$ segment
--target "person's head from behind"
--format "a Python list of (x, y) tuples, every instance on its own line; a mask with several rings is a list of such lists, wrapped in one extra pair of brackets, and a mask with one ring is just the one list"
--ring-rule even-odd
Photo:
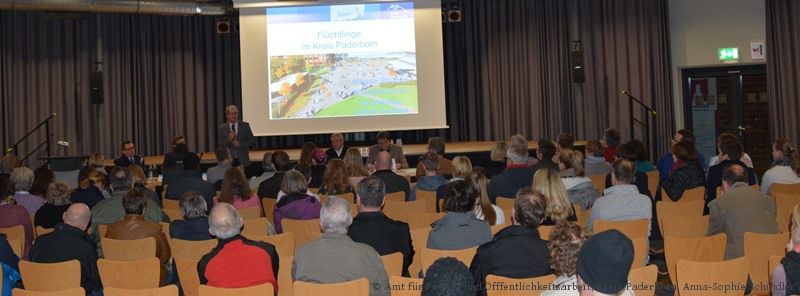
[(316, 149), (317, 149), (316, 145), (312, 142), (305, 142), (301, 147), (301, 151), (299, 160), (298, 161), (298, 165), (301, 166), (308, 166), (312, 165), (313, 159), (313, 154)]
[(146, 181), (144, 170), (138, 165), (133, 164), (127, 167), (127, 168), (132, 176), (134, 185), (136, 185), (143, 186), (145, 183), (145, 179)]
[(631, 161), (627, 159), (618, 159), (613, 162), (612, 168), (612, 185), (618, 185), (633, 184), (635, 180), (636, 169), (635, 164)]
[(87, 165), (93, 167), (97, 168), (101, 168), (104, 167), (104, 163), (105, 159), (104, 155), (95, 152), (95, 153), (90, 154), (87, 161)]
[(349, 180), (348, 179), (348, 173), (347, 169), (343, 160), (339, 159), (332, 159), (327, 162), (326, 168), (324, 172), (322, 183), (326, 188), (334, 190), (338, 193), (346, 191)]
[(431, 137), (428, 141), (428, 152), (432, 152), (439, 155), (440, 156), (444, 156), (445, 150), (445, 142), (443, 138), (439, 137)]
[(215, 150), (216, 161), (217, 159), (218, 163), (229, 163), (232, 161), (231, 158), (230, 153), (227, 147), (220, 147)]
[(330, 139), (331, 145), (334, 150), (341, 150), (344, 144), (344, 138), (342, 133), (333, 133), (330, 137)]
[(308, 184), (307, 180), (304, 175), (300, 172), (296, 170), (290, 170), (284, 176), (281, 185), (281, 190), (286, 194), (298, 194), (300, 193), (305, 194), (308, 190), (307, 186)]
[(620, 159), (626, 159), (631, 161), (635, 163), (637, 161), (635, 153), (633, 151), (630, 146), (626, 143), (620, 145), (615, 149), (614, 154), (614, 158), (615, 160)]
[(515, 134), (510, 137), (509, 141), (509, 145), (516, 145), (523, 146), (527, 151), (528, 146), (528, 142), (526, 138), (520, 134)]
[(523, 165), (527, 164), (528, 158), (528, 151), (526, 147), (519, 145), (512, 144), (507, 148), (506, 154), (507, 164), (516, 165)]
[(672, 153), (676, 161), (690, 163), (698, 162), (698, 154), (697, 150), (695, 146), (692, 142), (686, 141), (682, 141), (675, 143), (672, 147)]
[(541, 193), (544, 197), (546, 201), (545, 217), (549, 217), (555, 221), (561, 221), (566, 219), (573, 214), (572, 206), (569, 200), (568, 194), (558, 172), (551, 168), (542, 168), (535, 172), (532, 184), (533, 191)]
[(55, 183), (55, 176), (54, 172), (45, 166), (34, 169), (34, 179), (30, 189), (30, 193), (34, 195), (44, 196), (50, 184)]
[(134, 189), (133, 190), (129, 190), (125, 196), (123, 196), (122, 202), (125, 214), (132, 215), (143, 215), (145, 211), (147, 203), (147, 199), (142, 191)]
[(674, 145), (681, 141), (687, 141), (693, 144), (696, 143), (696, 139), (694, 135), (690, 130), (686, 129), (681, 129), (674, 135), (671, 141), (672, 145)]
[(605, 130), (604, 134), (604, 138), (606, 146), (609, 147), (613, 148), (619, 146), (621, 142), (621, 134), (617, 129), (613, 128), (609, 128)]
[(291, 168), (291, 161), (289, 156), (286, 152), (282, 150), (278, 150), (273, 153), (272, 158), (272, 162), (274, 165), (276, 170), (280, 172), (284, 172), (290, 170)]
[(438, 259), (432, 263), (425, 273), (423, 281), (421, 296), (456, 296), (473, 295), (477, 292), (472, 275), (467, 267), (460, 261), (452, 257), (446, 257)]
[(221, 202), (234, 203), (234, 200), (238, 197), (239, 199), (244, 201), (249, 199), (253, 193), (251, 188), (249, 187), (249, 183), (246, 179), (244, 174), (238, 167), (230, 167), (225, 171), (220, 193), (219, 200)]
[(741, 144), (738, 139), (726, 139), (720, 142), (718, 145), (719, 146), (720, 160), (730, 160), (739, 161), (743, 153)]
[(64, 182), (58, 181), (52, 183), (49, 185), (45, 195), (47, 203), (56, 206), (61, 206), (66, 205), (71, 203), (69, 197), (71, 190), (68, 184)]
[(444, 209), (448, 212), (452, 212), (465, 213), (473, 210), (479, 194), (479, 190), (474, 187), (472, 182), (465, 180), (456, 180), (447, 184), (444, 205)]
[(585, 240), (590, 236), (590, 232), (576, 223), (572, 222), (560, 222), (555, 227), (550, 234), (548, 242), (548, 249), (550, 257), (550, 266), (556, 275), (565, 277), (574, 276), (576, 272), (579, 251)]
[(241, 229), (243, 224), (243, 220), (233, 205), (226, 203), (217, 203), (212, 209), (209, 216), (209, 233), (221, 240), (228, 239), (239, 235)]
[(576, 176), (584, 176), (584, 161), (583, 154), (579, 151), (571, 149), (562, 149), (559, 155), (559, 168), (563, 171), (573, 169)]
[(538, 147), (536, 150), (537, 157), (539, 160), (552, 159), (556, 152), (556, 148), (552, 141), (548, 139), (540, 139), (538, 142)]
[(738, 164), (731, 164), (724, 168), (723, 173), (722, 180), (723, 190), (728, 191), (734, 184), (739, 183), (743, 183), (747, 184), (748, 180), (748, 174), (746, 168)]
[(356, 186), (357, 202), (360, 209), (374, 210), (379, 209), (384, 205), (385, 189), (385, 183), (379, 178), (372, 176), (362, 179)]
[(565, 133), (560, 133), (556, 141), (556, 143), (559, 147), (556, 148), (560, 149), (573, 149), (574, 145), (574, 138), (572, 135)]
[(490, 159), (495, 162), (506, 162), (506, 160), (508, 145), (506, 142), (497, 142), (492, 148), (490, 154)]
[(588, 238), (582, 245), (578, 255), (577, 270), (576, 268), (578, 288), (581, 295), (614, 295), (619, 293), (627, 287), (629, 271), (633, 262), (634, 254), (633, 243), (623, 234), (617, 230), (608, 230), (596, 234)]
[(452, 176), (455, 178), (465, 178), (472, 172), (473, 168), (472, 164), (469, 158), (465, 156), (456, 156), (452, 161)]
[(484, 172), (476, 167), (476, 169), (472, 172), (467, 180), (471, 182), (473, 187), (478, 191), (478, 197), (476, 200), (476, 205), (479, 206), (486, 222), (491, 226), (493, 226), (497, 223), (496, 219), (497, 217), (488, 196), (488, 190), (489, 178), (487, 178)]
[(381, 151), (388, 151), (391, 143), (390, 142), (390, 136), (388, 132), (382, 131), (377, 133), (376, 138), (376, 142)]
[(200, 160), (199, 156), (193, 153), (187, 153), (183, 158), (183, 169), (186, 171), (199, 172), (200, 170)]
[(10, 177), (12, 182), (14, 186), (15, 191), (28, 191), (31, 189), (34, 179), (34, 171), (27, 167), (22, 166), (16, 168), (11, 171)]
[(90, 167), (83, 167), (88, 169), (85, 176), (79, 181), (79, 187), (83, 189), (87, 189), (92, 185), (101, 191), (104, 190), (106, 182), (106, 177), (101, 173)]
[(380, 153), (379, 151), (377, 158), (375, 162), (375, 166), (376, 170), (388, 170), (392, 169), (392, 158), (390, 153), (386, 151), (381, 151)]
[(273, 172), (275, 171), (275, 167), (272, 161), (273, 152), (266, 152), (262, 157), (262, 169), (266, 172)]
[(6, 201), (7, 198), (14, 195), (14, 187), (13, 183), (8, 175), (4, 174), (0, 174), (0, 202)]
[(591, 140), (587, 142), (586, 147), (587, 157), (593, 156), (594, 157), (598, 157), (603, 156), (604, 150), (602, 145), (599, 141), (595, 140)]
[(794, 167), (798, 164), (795, 163), (799, 157), (796, 149), (789, 140), (785, 138), (782, 138), (775, 141), (772, 146), (772, 157), (774, 161), (778, 161), (785, 160), (786, 164), (790, 164)]
[(186, 191), (182, 196), (179, 202), (180, 209), (182, 217), (186, 220), (202, 216), (206, 216), (207, 210), (207, 204), (205, 200), (201, 194), (195, 191)]
[(439, 167), (439, 162), (440, 158), (439, 154), (432, 152), (427, 152), (424, 156), (422, 162), (422, 164), (425, 170), (426, 174), (431, 175), (436, 175), (438, 171)]
[(88, 226), (91, 219), (91, 213), (90, 209), (86, 204), (80, 203), (72, 204), (62, 216), (64, 223), (79, 229), (85, 231)]
[(130, 172), (126, 168), (122, 167), (114, 167), (109, 174), (109, 186), (113, 192), (121, 191), (125, 191), (130, 190), (133, 186), (133, 178)]
[(5, 153), (2, 158), (0, 162), (0, 173), (9, 173), (11, 172), (20, 165), (20, 162), (16, 155), (12, 153)]
[(649, 153), (647, 148), (644, 143), (637, 139), (632, 139), (626, 143), (629, 147), (636, 161), (647, 161), (649, 158)]
[(320, 225), (323, 233), (327, 233), (345, 235), (347, 234), (348, 229), (352, 222), (352, 217), (350, 213), (350, 208), (348, 204), (344, 199), (334, 196), (330, 196), (328, 200), (323, 205), (320, 211)]
[(515, 224), (530, 228), (536, 228), (543, 220), (545, 216), (545, 212), (547, 207), (547, 203), (546, 199), (542, 193), (534, 190), (529, 187), (524, 187), (518, 191), (515, 198), (515, 204), (512, 213)]

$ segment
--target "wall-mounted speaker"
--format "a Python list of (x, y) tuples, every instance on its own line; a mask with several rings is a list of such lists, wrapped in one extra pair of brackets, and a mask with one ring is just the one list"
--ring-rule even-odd
[(220, 19), (216, 21), (216, 32), (219, 34), (229, 34), (231, 31), (231, 23), (229, 20), (225, 19)]
[(90, 73), (89, 81), (90, 87), (90, 100), (92, 104), (104, 104), (103, 80), (103, 76), (102, 71), (95, 71)]

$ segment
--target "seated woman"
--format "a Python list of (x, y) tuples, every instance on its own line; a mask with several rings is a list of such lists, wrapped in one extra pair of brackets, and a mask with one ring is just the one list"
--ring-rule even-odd
[(224, 202), (233, 205), (235, 208), (240, 209), (256, 207), (261, 207), (261, 202), (257, 195), (258, 194), (249, 187), (249, 183), (245, 178), (244, 173), (239, 169), (235, 167), (231, 167), (226, 170), (224, 176), (221, 190), (219, 195), (214, 198), (214, 204), (221, 202)]
[[(633, 149), (629, 144), (630, 143), (625, 143), (616, 148), (614, 155), (614, 159), (627, 159), (635, 163), (637, 162), (636, 154)], [(646, 195), (649, 197), (653, 196), (649, 189), (648, 184), (648, 180), (647, 176), (645, 172), (641, 172), (637, 170), (635, 175), (634, 184), (637, 188), (640, 194)], [(610, 173), (606, 175), (605, 182), (605, 189), (612, 188), (611, 175)]]
[(764, 173), (760, 188), (763, 194), (771, 194), (771, 185), (775, 183), (784, 184), (795, 184), (800, 183), (800, 155), (792, 144), (786, 139), (778, 139), (773, 144), (772, 151), (773, 163), (771, 168)]
[(635, 139), (631, 139), (627, 144), (631, 150), (632, 156), (628, 157), (630, 159), (635, 157), (636, 171), (642, 173), (646, 173), (657, 169), (649, 159), (649, 154), (646, 146), (642, 141)]
[(324, 195), (344, 195), (348, 194), (353, 196), (354, 199), (353, 188), (350, 184), (348, 177), (348, 173), (344, 161), (340, 159), (331, 159), (327, 164), (322, 181), (321, 186), (318, 193)]
[(505, 223), (505, 216), (501, 208), (491, 203), (488, 196), (488, 186), (489, 180), (484, 173), (478, 170), (474, 170), (471, 174), (469, 180), (473, 182), (473, 186), (479, 191), (479, 196), (476, 201), (473, 211), (478, 219), (482, 220), (488, 223), (490, 226), (501, 225)]
[(46, 199), (45, 203), (36, 213), (34, 219), (34, 225), (46, 228), (54, 228), (55, 225), (64, 222), (62, 217), (71, 204), (69, 198), (70, 189), (68, 184), (59, 181), (51, 184), (50, 185), (45, 195)]
[(30, 189), (30, 194), (38, 196), (42, 198), (42, 199), (46, 199), (46, 194), (50, 185), (55, 181), (55, 177), (54, 172), (46, 167), (40, 167), (34, 170), (34, 179)]
[(590, 232), (575, 223), (569, 222), (563, 222), (556, 225), (550, 235), (548, 242), (548, 248), (550, 255), (550, 266), (557, 277), (548, 290), (542, 293), (543, 296), (567, 295), (579, 295), (576, 276), (578, 255), (584, 241), (590, 236)]
[(369, 169), (365, 166), (359, 149), (355, 147), (352, 147), (347, 150), (344, 158), (345, 166), (348, 172), (348, 178), (351, 186), (355, 186), (364, 178), (370, 175)]
[(791, 239), (788, 251), (781, 262), (772, 273), (772, 295), (779, 296), (800, 294), (800, 205), (795, 205), (793, 210), (791, 232)]
[(324, 149), (318, 148), (313, 151), (312, 156), (312, 163), (309, 169), (309, 173), (310, 177), (309, 187), (314, 188), (320, 188), (324, 180), (324, 176), (326, 169), (327, 155)]
[(25, 234), (25, 242), (23, 258), (28, 258), (28, 253), (34, 237), (34, 229), (28, 212), (26, 208), (16, 204), (16, 200), (14, 198), (14, 185), (10, 178), (5, 175), (0, 175), (0, 214), (0, 228), (4, 228), (13, 227), (19, 225), (23, 226)]
[[(470, 175), (473, 170), (472, 164), (469, 158), (465, 156), (456, 156), (452, 161), (452, 177), (449, 181), (451, 182), (459, 180), (464, 180)], [(438, 213), (441, 209), (439, 207), (439, 201), (445, 198), (447, 191), (448, 184), (440, 185), (437, 190), (436, 197), (436, 210)]]
[(465, 180), (456, 180), (447, 185), (446, 195), (444, 205), (446, 212), (445, 216), (432, 224), (432, 229), (429, 235), (427, 243), (427, 248), (431, 249), (448, 250), (456, 250), (469, 248), (479, 246), (492, 240), (492, 234), (489, 225), (484, 221), (477, 219), (473, 210), (480, 192), (473, 186), (471, 181)]
[(539, 225), (554, 225), (559, 222), (566, 221), (576, 221), (577, 218), (566, 189), (559, 175), (554, 169), (544, 168), (537, 171), (534, 175), (532, 189), (543, 194), (546, 200), (546, 208), (543, 221)]
[(505, 142), (497, 142), (492, 148), (490, 154), (490, 158), (491, 162), (484, 166), (486, 173), (487, 178), (491, 178), (496, 175), (501, 173), (506, 167), (506, 153), (509, 145)]
[(589, 209), (597, 198), (601, 195), (593, 186), (590, 178), (584, 176), (583, 156), (581, 152), (570, 149), (563, 149), (559, 155), (559, 161), (558, 165), (560, 170), (559, 175), (569, 197), (569, 201), (573, 204), (579, 205), (584, 209)]
[(666, 193), (667, 197), (673, 201), (679, 200), (682, 196), (684, 191), (690, 189), (700, 186), (706, 186), (705, 174), (699, 161), (698, 153), (694, 144), (688, 141), (681, 141), (672, 146), (673, 165), (668, 178), (661, 183), (661, 187)]
[(105, 199), (104, 193), (106, 180), (106, 175), (97, 171), (91, 167), (87, 166), (81, 169), (81, 175), (84, 177), (79, 177), (79, 187), (70, 194), (70, 201), (73, 203), (85, 203), (90, 209), (99, 202)]
[(302, 220), (313, 219), (318, 219), (321, 207), (320, 201), (315, 197), (307, 193), (307, 182), (303, 174), (296, 170), (291, 170), (286, 173), (282, 181), (281, 191), (287, 194), (279, 198), (274, 209), (274, 226), (277, 233), (283, 233), (281, 221), (285, 218)]
[(133, 177), (134, 189), (135, 189), (143, 193), (147, 198), (158, 204), (161, 208), (162, 204), (160, 198), (156, 192), (147, 188), (146, 185), (147, 178), (146, 178), (144, 170), (138, 165), (131, 165), (127, 167)]

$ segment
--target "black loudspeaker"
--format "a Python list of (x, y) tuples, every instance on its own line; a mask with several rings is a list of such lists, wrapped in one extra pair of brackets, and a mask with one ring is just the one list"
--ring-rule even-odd
[(585, 82), (585, 76), (583, 58), (583, 52), (579, 50), (577, 51), (572, 51), (571, 53), (572, 73), (572, 77), (573, 83), (581, 83)]
[(231, 24), (229, 20), (225, 19), (218, 19), (216, 23), (216, 32), (219, 34), (227, 34), (231, 33)]
[(90, 82), (90, 99), (92, 104), (104, 104), (103, 83), (103, 75), (101, 71), (95, 71), (90, 74), (89, 84)]

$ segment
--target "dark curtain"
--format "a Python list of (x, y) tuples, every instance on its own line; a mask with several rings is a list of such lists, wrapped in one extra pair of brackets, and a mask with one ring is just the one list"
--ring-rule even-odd
[[(621, 131), (624, 141), (630, 140), (629, 107), (629, 100), (620, 93), (625, 90), (656, 110), (655, 126), (651, 121), (650, 130), (646, 130), (641, 125), (635, 124), (635, 137), (644, 141), (645, 132), (650, 132), (651, 142), (648, 146), (655, 155), (668, 151), (675, 125), (672, 104), (670, 72), (667, 4), (667, 0), (575, 0), (573, 3), (578, 14), (580, 35), (584, 52), (586, 75), (586, 81), (582, 86), (583, 103), (578, 105), (576, 112), (584, 117), (583, 124), (579, 129), (586, 132), (580, 139), (592, 139), (601, 138), (606, 127), (615, 127)], [(635, 105), (634, 114), (635, 118), (645, 121), (649, 116)]]
[(800, 30), (800, 2), (791, 0), (766, 0), (766, 10), (767, 36), (766, 41), (767, 55), (767, 79), (772, 135), (773, 139), (786, 137), (796, 142), (800, 139), (800, 122), (797, 117), (800, 112), (800, 65)]

